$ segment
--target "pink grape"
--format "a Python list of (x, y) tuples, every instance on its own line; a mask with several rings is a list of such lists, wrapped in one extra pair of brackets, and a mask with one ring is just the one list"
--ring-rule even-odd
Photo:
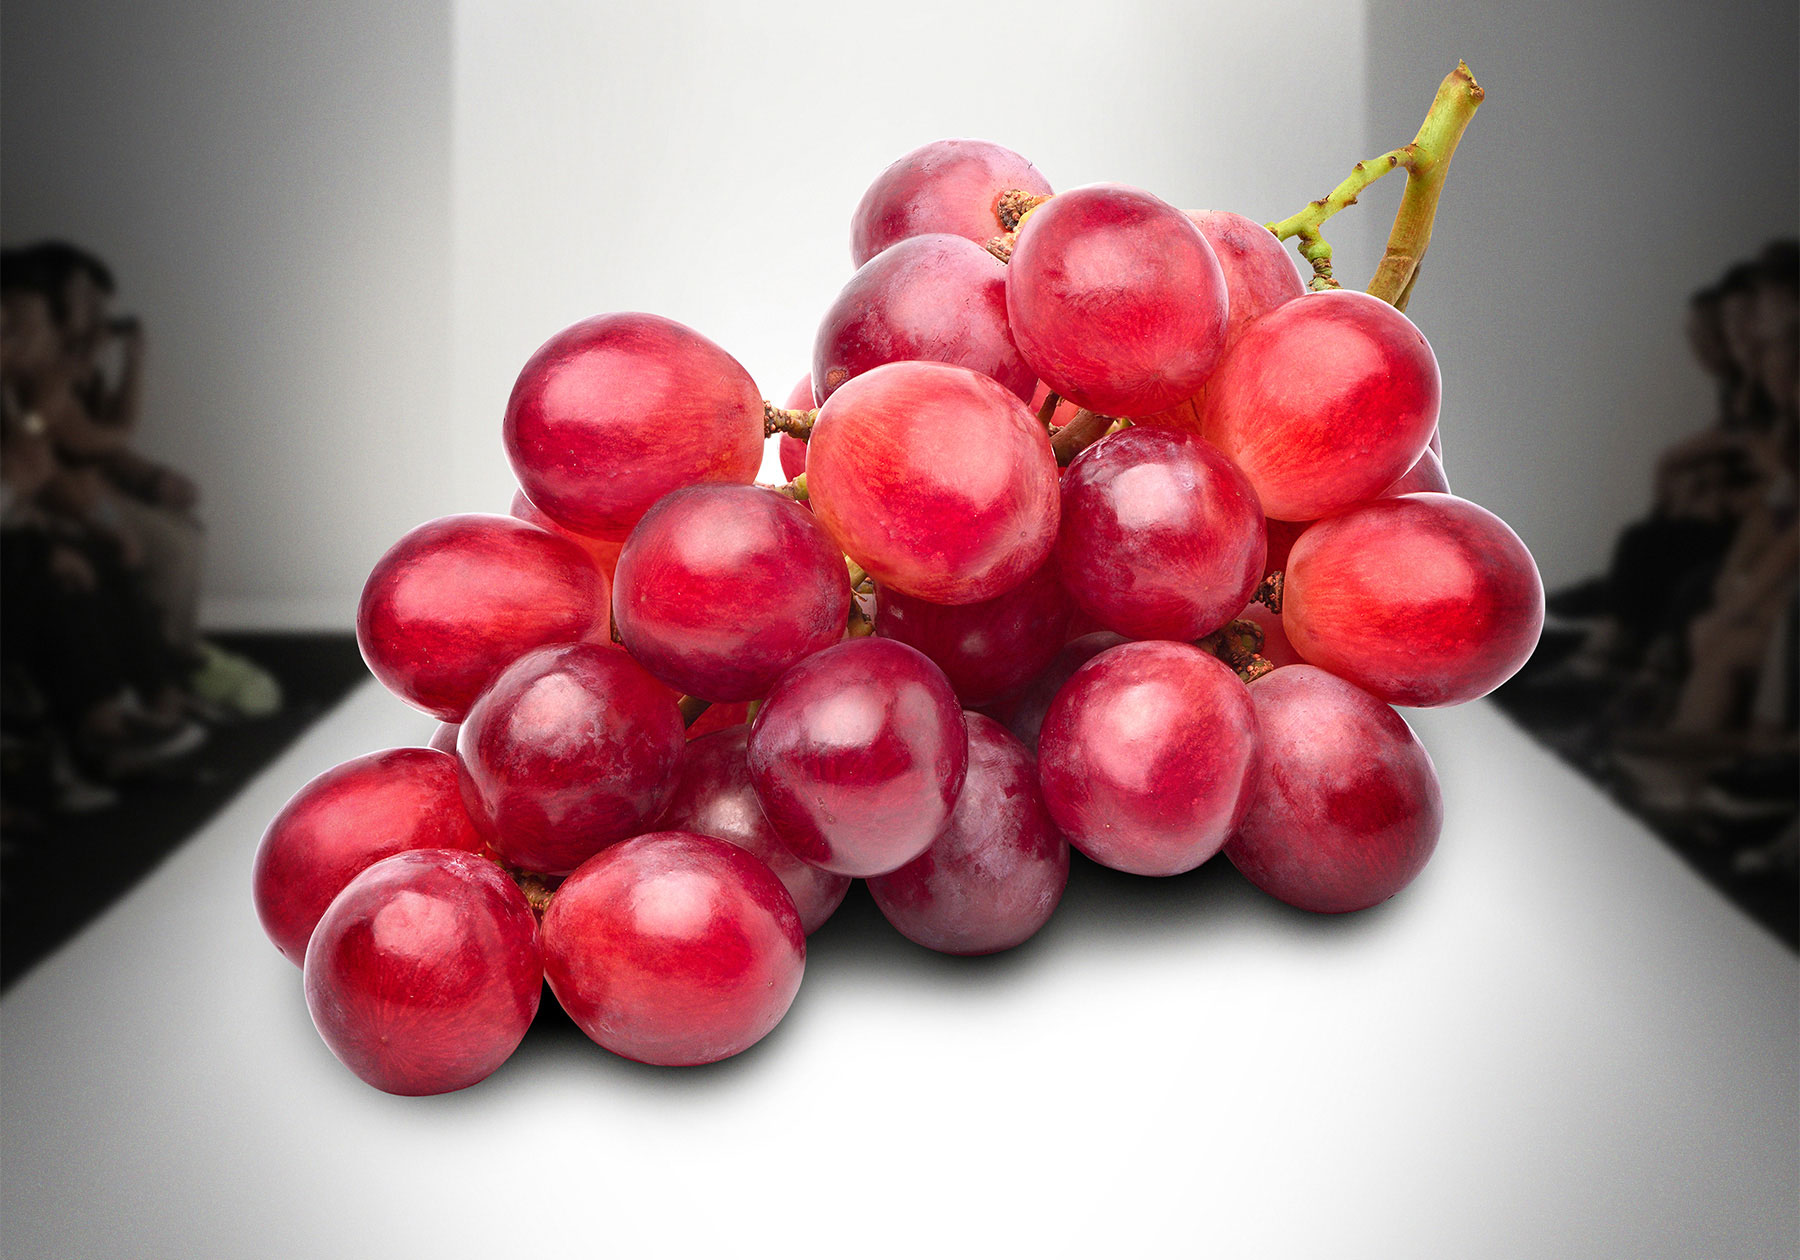
[(1395, 308), (1365, 293), (1335, 289), (1292, 300), (1252, 323), (1229, 352), (1205, 391), (1202, 433), (1244, 470), (1269, 517), (1292, 521), (1312, 520), (1378, 495), (1410, 469), (1425, 449), (1438, 416), (1440, 383), (1437, 362), (1423, 335)]
[(987, 954), (1011, 948), (1030, 938), (1046, 923), (1062, 898), (1070, 868), (1069, 846), (1052, 821), (1044, 805), (1031, 758), (1022, 745), (998, 723), (977, 713), (964, 713), (970, 751), (967, 776), (949, 822), (924, 853), (896, 871), (869, 878), (869, 890), (884, 916), (907, 938), (930, 949), (957, 955)]
[(885, 586), (937, 603), (958, 604), (990, 599), (1020, 584), (1046, 561), (1056, 538), (1059, 472), (1043, 430), (1018, 398), (988, 377), (955, 365), (907, 361), (874, 368), (839, 388), (820, 410), (808, 444), (807, 485), (815, 516), (844, 552)]
[(851, 252), (857, 268), (900, 240), (927, 233), (951, 233), (982, 245), (1002, 232), (996, 206), (1001, 193), (1015, 189), (1036, 195), (1050, 194), (1051, 186), (1028, 160), (1011, 150), (984, 140), (948, 139), (929, 143), (908, 153), (885, 169), (865, 192), (852, 216)]
[(1007, 322), (1006, 265), (988, 251), (960, 236), (931, 233), (902, 240), (864, 264), (847, 283), (821, 321), (814, 344), (812, 374), (816, 396), (821, 403), (847, 380), (881, 364), (907, 360), (923, 360), (958, 364), (991, 377), (1024, 400), (1028, 400), (1037, 379), (1016, 348)]
[(1253, 884), (1290, 905), (1320, 913), (1342, 913), (1366, 908), (1393, 896), (1415, 878), (1435, 850), (1442, 824), (1441, 792), (1429, 755), (1398, 713), (1357, 687), (1312, 666), (1297, 665), (1274, 672), (1250, 684), (1262, 749), (1262, 767), (1251, 808), (1224, 852)]
[(760, 466), (764, 437), (762, 396), (746, 371), (725, 351), (693, 330), (660, 316), (621, 312), (587, 319), (558, 333), (531, 356), (515, 384), (505, 412), (502, 438), (519, 483), (535, 507), (571, 531), (603, 540), (622, 540), (650, 506), (674, 488), (709, 481), (752, 483)]
[(614, 575), (622, 542), (588, 537), (567, 529), (537, 509), (521, 489), (513, 494), (508, 515), (569, 539), (586, 551), (610, 583)]
[(955, 695), (941, 671), (914, 648), (890, 640), (870, 637), (852, 640), (808, 657), (779, 680), (751, 725), (748, 742), (748, 770), (767, 819), (789, 849), (806, 862), (841, 875), (864, 877), (896, 869), (923, 852), (948, 821), (968, 767), (968, 741)]
[(1039, 741), (1042, 725), (1050, 707), (1063, 687), (1078, 669), (1099, 654), (1128, 641), (1125, 637), (1109, 631), (1101, 630), (1088, 632), (1064, 643), (1049, 665), (1020, 692), (1002, 716), (1009, 730), (1035, 759), (1039, 753)]
[(686, 740), (675, 696), (621, 650), (610, 645), (580, 644), (542, 648), (515, 661), (476, 702), (458, 733), (461, 790), (471, 817), (500, 858), (515, 867), (545, 875), (566, 875), (602, 847), (636, 833), (665, 805), (675, 784), (672, 776)]
[(1135, 874), (1165, 876), (1190, 870), (1216, 854), (1243, 817), (1254, 789), (1257, 743), (1251, 697), (1235, 673), (1211, 655), (1185, 642), (1131, 642), (1097, 655), (1073, 675), (1051, 705), (1039, 738), (1040, 781), (1051, 816), (1073, 845), (1101, 865)]
[(748, 725), (739, 724), (690, 740), (682, 757), (671, 799), (653, 825), (659, 831), (681, 831), (716, 837), (741, 847), (765, 863), (793, 898), (805, 932), (810, 935), (827, 921), (843, 900), (852, 881), (849, 876), (835, 874), (803, 862), (786, 848), (765, 816), (751, 780), (748, 764)]
[(1018, 587), (992, 599), (970, 604), (938, 605), (877, 585), (875, 633), (916, 647), (943, 670), (962, 704), (973, 706), (985, 704), (1017, 689), (1041, 671), (1057, 653), (1072, 609), (1053, 564), (1047, 563)]
[(1081, 453), (1070, 466), (1063, 480), (1061, 525), (1056, 554), (1062, 584), (1085, 612), (1107, 628), (1134, 638), (1196, 639), (1225, 624), (1245, 605), (1263, 576), (1266, 547), (1262, 511), (1244, 475), (1211, 445), (1190, 432), (1136, 425), (1105, 438)]
[(458, 722), (490, 679), (519, 655), (543, 644), (607, 637), (608, 583), (584, 551), (568, 540), (506, 516), (471, 514), (440, 518), (411, 530), (377, 562), (364, 587), (357, 612), (357, 638), (370, 671), (394, 694), (444, 721)]
[(1530, 552), (1505, 523), (1483, 508), (1448, 494), (1421, 493), (1373, 501), (1312, 525), (1295, 544), (1287, 565), (1282, 620), (1293, 647), (1304, 659), (1358, 685), (1385, 703), (1421, 707), (1456, 704), (1487, 694), (1516, 672), (1537, 645), (1544, 614), (1543, 586)]
[(1042, 381), (1063, 396), (1105, 415), (1140, 415), (1161, 411), (1195, 394), (1213, 372), (1223, 347), (1228, 315), (1225, 277), (1204, 236), (1182, 212), (1146, 192), (1118, 184), (1094, 184), (1063, 193), (1036, 209), (1022, 227), (1006, 273), (1007, 309), (1015, 343)]
[(614, 619), (624, 647), (652, 674), (677, 691), (711, 701), (743, 701), (760, 698), (788, 668), (806, 656), (843, 639), (851, 589), (843, 557), (809, 513), (794, 502), (763, 487), (711, 484), (676, 490), (649, 509), (621, 551), (614, 593)]
[(1306, 292), (1306, 286), (1293, 258), (1281, 241), (1262, 224), (1232, 211), (1192, 210), (1185, 211), (1211, 246), (1225, 278), (1230, 303), (1225, 342), (1227, 350), (1251, 321)]

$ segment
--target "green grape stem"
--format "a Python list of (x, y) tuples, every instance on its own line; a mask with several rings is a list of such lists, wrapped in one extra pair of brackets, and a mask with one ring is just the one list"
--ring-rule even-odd
[(1356, 203), (1359, 193), (1396, 168), (1406, 170), (1406, 186), (1385, 250), (1366, 291), (1404, 311), (1431, 237), (1436, 210), (1454, 151), (1485, 94), (1463, 61), (1443, 80), (1415, 138), (1409, 144), (1356, 164), (1349, 176), (1327, 195), (1287, 218), (1265, 225), (1281, 240), (1297, 238), (1301, 255), (1314, 267), (1313, 290), (1341, 287), (1332, 273), (1332, 249), (1319, 230), (1328, 218)]
[(818, 413), (817, 409), (799, 410), (780, 408), (765, 400), (764, 405), (764, 426), (765, 438), (779, 432), (788, 434), (802, 441), (807, 441)]

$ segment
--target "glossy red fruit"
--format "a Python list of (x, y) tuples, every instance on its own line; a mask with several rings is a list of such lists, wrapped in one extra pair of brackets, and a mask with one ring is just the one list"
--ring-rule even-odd
[(687, 729), (686, 736), (690, 743), (706, 735), (748, 722), (750, 702), (711, 704)]
[(793, 899), (805, 932), (810, 935), (826, 922), (844, 899), (851, 882), (850, 876), (833, 874), (803, 862), (786, 848), (766, 819), (750, 778), (747, 755), (749, 727), (739, 724), (690, 741), (677, 770), (677, 780), (671, 799), (654, 824), (656, 830), (689, 832), (725, 840), (753, 854), (772, 870)]
[(567, 529), (537, 509), (522, 491), (515, 491), (509, 507), (509, 515), (567, 538), (585, 550), (610, 583), (615, 571), (622, 542), (592, 538)]
[(485, 1079), (513, 1053), (535, 1016), (544, 983), (536, 917), (516, 884), (489, 859), (458, 850), (421, 850), (391, 856), (365, 869), (335, 898), (318, 925), (304, 956), (304, 988), (313, 1023), (333, 1054), (365, 1082), (394, 1095), (428, 1095), (462, 1089)]
[(827, 311), (816, 333), (811, 377), (821, 402), (849, 379), (882, 364), (908, 360), (924, 360), (957, 364), (988, 376), (1027, 401), (1037, 380), (1014, 344), (1006, 317), (1006, 265), (985, 249), (960, 236), (939, 233), (908, 238), (877, 255), (856, 272)]
[(942, 672), (917, 650), (892, 640), (871, 637), (848, 641), (807, 658), (779, 680), (751, 725), (748, 743), (748, 770), (767, 819), (789, 849), (806, 862), (837, 874), (864, 877), (896, 869), (921, 853), (948, 821), (967, 769), (968, 743), (958, 702)]
[(1265, 527), (1268, 546), (1264, 569), (1270, 573), (1285, 569), (1294, 544), (1312, 522), (1290, 522), (1266, 519)]
[(1282, 617), (1290, 642), (1305, 660), (1352, 682), (1389, 704), (1425, 707), (1456, 704), (1485, 695), (1514, 674), (1536, 647), (1544, 617), (1543, 586), (1530, 552), (1505, 523), (1482, 507), (1448, 495), (1426, 493), (1376, 500), (1311, 526), (1295, 545), (1286, 570)]
[(930, 949), (957, 955), (987, 954), (1014, 947), (1031, 937), (1047, 922), (1062, 898), (1069, 872), (1069, 848), (1043, 804), (1032, 759), (1021, 744), (998, 723), (979, 714), (965, 713), (969, 744), (969, 770), (950, 822), (924, 853), (896, 871), (868, 879), (869, 890), (887, 920), (907, 938)]
[(554, 893), (544, 918), (545, 978), (566, 1012), (598, 1045), (627, 1058), (650, 1064), (678, 1066), (712, 1063), (743, 1051), (767, 1035), (788, 1011), (802, 981), (806, 939), (791, 897), (769, 869), (745, 850), (719, 839), (680, 832), (658, 832), (620, 843), (589, 860)]
[(357, 638), (370, 671), (395, 695), (445, 721), (459, 722), (475, 698), (501, 669), (525, 652), (544, 644), (606, 638), (608, 585), (585, 552), (570, 541), (509, 517), (470, 513), (440, 518), (411, 530), (377, 562), (364, 587), (357, 613)]
[(1452, 493), (1441, 461), (1431, 449), (1427, 448), (1407, 473), (1384, 492), (1381, 497), (1396, 497), (1403, 494), (1422, 492)]
[(621, 552), (614, 593), (614, 618), (621, 641), (634, 658), (660, 680), (681, 693), (717, 702), (746, 701), (763, 697), (778, 677), (802, 658), (843, 638), (851, 591), (843, 556), (810, 514), (793, 501), (762, 487), (714, 484), (676, 490), (653, 506), (633, 531)]
[(565, 875), (603, 847), (638, 832), (664, 806), (673, 787), (672, 775), (686, 740), (675, 696), (616, 646), (584, 644), (544, 648), (523, 657), (502, 673), (473, 706), (458, 735), (462, 795), (477, 826), (503, 861), (525, 870), (548, 875)]
[(455, 758), (432, 749), (398, 748), (368, 754), (336, 766), (311, 780), (293, 796), (265, 829), (253, 864), (253, 896), (258, 916), (270, 940), (297, 966), (302, 964), (310, 935), (334, 897), (363, 869), (396, 853), (417, 849), (481, 850), (482, 841), (459, 796)]
[(1047, 667), (1023, 689), (1004, 714), (1005, 725), (1035, 759), (1038, 754), (1041, 729), (1049, 708), (1063, 687), (1078, 669), (1099, 654), (1128, 641), (1125, 637), (1109, 631), (1100, 630), (1087, 633), (1065, 643)]
[(1262, 767), (1252, 806), (1225, 851), (1229, 859), (1258, 887), (1293, 906), (1320, 913), (1349, 912), (1377, 904), (1401, 890), (1418, 874), (1435, 849), (1442, 824), (1441, 793), (1429, 755), (1400, 716), (1364, 691), (1317, 668), (1295, 664), (1251, 683), (1262, 749)]
[(1242, 472), (1195, 433), (1136, 425), (1102, 439), (1074, 459), (1063, 480), (1061, 525), (1056, 553), (1061, 583), (1082, 608), (1102, 626), (1133, 638), (1190, 640), (1206, 635), (1231, 620), (1253, 594), (1264, 573), (1265, 543), (1263, 511)]
[(427, 743), (427, 747), (454, 756), (459, 725), (440, 721)]
[[(787, 480), (791, 481), (805, 472), (806, 462), (806, 443), (788, 433), (781, 433), (779, 437), (778, 454), (782, 473)], [(783, 405), (786, 409), (801, 410), (811, 410), (817, 405), (810, 375), (800, 379), (791, 390)]]
[(1052, 564), (1046, 564), (1018, 587), (990, 600), (960, 605), (938, 605), (877, 585), (875, 633), (916, 647), (942, 669), (963, 705), (974, 706), (988, 703), (1022, 686), (1048, 665), (1062, 643), (1072, 607)]
[(1247, 327), (1209, 383), (1204, 398), (1203, 434), (1244, 470), (1269, 517), (1293, 521), (1313, 520), (1378, 495), (1416, 463), (1437, 422), (1440, 388), (1437, 362), (1425, 339), (1405, 316), (1383, 301), (1360, 292), (1335, 290), (1310, 294), (1281, 306)]
[(535, 506), (568, 529), (594, 538), (622, 540), (650, 506), (673, 489), (706, 481), (752, 483), (760, 466), (764, 436), (762, 396), (746, 371), (719, 346), (677, 322), (640, 312), (591, 317), (558, 333), (535, 352), (522, 371), (509, 398), (503, 425), (504, 445), (520, 485)]
[(1223, 348), (1228, 316), (1226, 280), (1204, 236), (1182, 212), (1146, 192), (1120, 184), (1095, 184), (1062, 193), (1036, 209), (1022, 227), (1007, 270), (1007, 310), (1015, 343), (1040, 379), (1059, 394), (1101, 414), (1133, 416), (1162, 411), (1193, 395), (1211, 376)]
[(1244, 816), (1255, 783), (1256, 729), (1249, 693), (1235, 674), (1216, 658), (1190, 644), (1158, 641), (1125, 644), (1095, 657), (1074, 674), (1051, 705), (1038, 741), (1040, 779), (1050, 815), (1075, 847), (1102, 865), (1135, 874), (1164, 876), (1191, 870), (1215, 854)]
[(1282, 242), (1261, 223), (1231, 211), (1189, 210), (1185, 212), (1211, 246), (1225, 279), (1230, 307), (1224, 345), (1228, 348), (1251, 321), (1287, 302), (1304, 295), (1307, 289), (1295, 262)]
[(809, 441), (807, 481), (812, 511), (843, 551), (885, 586), (937, 603), (958, 604), (990, 599), (1021, 584), (1050, 554), (1057, 528), (1058, 469), (1043, 430), (1018, 398), (982, 374), (952, 365), (910, 362), (877, 367), (840, 387), (821, 409)]
[(1015, 189), (1038, 195), (1051, 193), (1050, 185), (1030, 162), (1011, 150), (984, 140), (948, 139), (929, 143), (904, 155), (881, 173), (863, 195), (852, 217), (851, 253), (857, 268), (898, 241), (926, 233), (952, 233), (982, 245), (1003, 231), (995, 207), (1001, 193)]

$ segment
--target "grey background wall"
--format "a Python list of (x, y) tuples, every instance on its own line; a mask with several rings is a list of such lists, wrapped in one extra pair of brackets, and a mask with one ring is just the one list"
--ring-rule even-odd
[(220, 5), (198, 0), (8, 0), (0, 62), (0, 147), (5, 155), (0, 224), (9, 243), (55, 234), (87, 244), (115, 265), (125, 306), (145, 315), (150, 343), (143, 448), (198, 476), (208, 525), (207, 618), (215, 624), (348, 626), (368, 566), (406, 528), (454, 506), (449, 491), (450, 6), (337, 0), (301, 5)]
[[(1706, 418), (1710, 397), (1681, 340), (1685, 295), (1773, 233), (1795, 230), (1796, 91), (1794, 6), (1740, 1), (1648, 11), (1619, 1), (1442, 6), (1387, 0), (1328, 6), (1090, 5), (1050, 0), (991, 29), (971, 5), (929, 4), (868, 29), (811, 0), (764, 12), (693, 2), (641, 8), (471, 0), (391, 7), (344, 0), (232, 12), (194, 0), (12, 0), (0, 48), (0, 228), (9, 242), (57, 232), (88, 243), (117, 264), (125, 303), (148, 317), (152, 357), (144, 446), (199, 476), (207, 493), (209, 618), (216, 624), (347, 625), (367, 566), (406, 527), (442, 511), (501, 508), (509, 491), (496, 422), (517, 365), (549, 331), (594, 310), (645, 306), (688, 321), (731, 348), (772, 393), (805, 369), (813, 321), (847, 273), (846, 215), (868, 178), (906, 147), (941, 134), (989, 134), (1031, 154), (1060, 187), (1105, 177), (1140, 182), (1178, 200), (1281, 215), (1330, 187), (1354, 159), (1409, 138), (1439, 76), (1464, 55), (1492, 92), (1462, 150), (1414, 310), (1446, 370), (1446, 441), (1453, 483), (1515, 523), (1555, 584), (1599, 567), (1616, 528), (1643, 510), (1654, 452)], [(1336, 223), (1344, 275), (1366, 277), (1399, 189), (1393, 180)]]

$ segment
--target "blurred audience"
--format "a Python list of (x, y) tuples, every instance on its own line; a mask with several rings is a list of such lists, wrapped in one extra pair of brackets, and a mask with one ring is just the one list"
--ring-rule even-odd
[(1700, 844), (1730, 847), (1737, 872), (1795, 874), (1797, 861), (1795, 820), (1800, 791), (1796, 662), (1800, 655), (1800, 521), (1796, 509), (1800, 430), (1797, 384), (1800, 355), (1800, 248), (1789, 239), (1773, 243), (1693, 297), (1687, 312), (1687, 335), (1700, 366), (1717, 384), (1717, 409), (1708, 426), (1664, 453), (1655, 468), (1651, 513), (1620, 536), (1607, 574), (1550, 596), (1551, 623), (1567, 653), (1553, 666), (1536, 668), (1521, 680), (1529, 698), (1513, 697), (1523, 716), (1643, 810)]
[(0, 251), (0, 535), (5, 601), (0, 727), (4, 727), (7, 772), (0, 797), (9, 825), (33, 818), (41, 808), (90, 809), (116, 804), (115, 784), (169, 766), (206, 741), (206, 725), (279, 709), (279, 687), (265, 671), (204, 641), (197, 632), (204, 531), (195, 515), (199, 489), (189, 477), (143, 456), (133, 445), (142, 402), (144, 334), (136, 318), (110, 316), (113, 274), (96, 256), (62, 241)]

